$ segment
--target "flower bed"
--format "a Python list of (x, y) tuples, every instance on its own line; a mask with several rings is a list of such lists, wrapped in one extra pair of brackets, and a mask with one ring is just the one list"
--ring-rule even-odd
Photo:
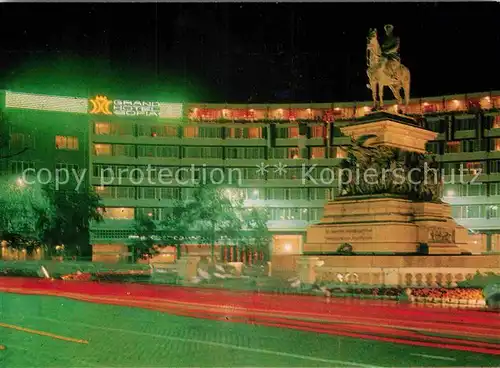
[(413, 288), (391, 287), (375, 287), (355, 285), (345, 285), (331, 284), (322, 286), (314, 285), (311, 289), (317, 294), (323, 294), (327, 296), (348, 297), (374, 299), (405, 300), (418, 303), (433, 303), (459, 305), (482, 306), (485, 302), (482, 289), (478, 288)]
[(485, 302), (482, 289), (476, 288), (413, 288), (405, 290), (409, 300), (413, 302), (434, 303), (456, 304), (467, 305), (485, 305)]
[(61, 279), (64, 280), (85, 281), (91, 281), (92, 279), (92, 275), (91, 273), (87, 273), (75, 272), (77, 273), (65, 275), (61, 276)]

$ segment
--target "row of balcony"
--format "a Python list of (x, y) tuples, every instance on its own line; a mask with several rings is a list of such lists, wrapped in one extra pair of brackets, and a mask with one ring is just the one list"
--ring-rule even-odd
[[(153, 136), (114, 135), (94, 135), (91, 140), (95, 143), (124, 144), (149, 145), (153, 144), (179, 146), (268, 146), (272, 140), (263, 138), (217, 138), (195, 137), (175, 137)], [(303, 138), (297, 137), (290, 138), (277, 138), (272, 141), (274, 146), (290, 146), (296, 145), (299, 140), (306, 146), (321, 146), (325, 145), (325, 137)], [(350, 143), (350, 137), (333, 137), (332, 145), (346, 145)]]
[(181, 158), (145, 157), (111, 156), (94, 156), (92, 160), (94, 164), (129, 165), (157, 165), (180, 166), (190, 168), (193, 164), (196, 168), (209, 167), (218, 167), (222, 168), (229, 167), (257, 167), (262, 164), (272, 167), (280, 164), (289, 167), (309, 167), (314, 165), (330, 167), (339, 165), (343, 158), (315, 158), (307, 159), (299, 158), (265, 159), (266, 158), (252, 159), (245, 158), (237, 159), (207, 158)]
[[(207, 104), (190, 104), (186, 106), (188, 118), (195, 121), (238, 120), (260, 120), (264, 119), (281, 120), (321, 120), (332, 121), (338, 119), (348, 119), (362, 117), (371, 111), (372, 102), (346, 103), (318, 104), (241, 105)], [(500, 108), (500, 92), (447, 96), (419, 99), (412, 99), (405, 113), (418, 115), (445, 112), (465, 112), (477, 109), (489, 110)], [(405, 106), (398, 106), (395, 100), (384, 102), (389, 111), (396, 112)]]
[[(236, 186), (243, 188), (269, 188), (280, 187), (303, 188), (333, 188), (337, 187), (338, 181), (337, 179), (321, 181), (320, 179), (309, 180), (297, 179), (284, 179), (242, 179), (240, 180), (236, 179), (225, 182), (229, 185)], [(188, 179), (182, 180), (171, 179), (165, 180), (155, 179), (138, 181), (138, 179), (128, 178), (107, 178), (93, 177), (91, 180), (91, 185), (96, 186), (110, 185), (117, 186), (133, 186), (156, 187), (160, 186), (167, 187), (195, 187), (198, 183), (198, 181), (192, 181)]]

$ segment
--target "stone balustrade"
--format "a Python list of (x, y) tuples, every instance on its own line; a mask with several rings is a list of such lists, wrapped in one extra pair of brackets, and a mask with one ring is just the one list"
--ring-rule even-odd
[(472, 279), (477, 272), (481, 273), (494, 272), (500, 274), (500, 270), (468, 268), (400, 268), (371, 268), (319, 267), (312, 267), (308, 274), (303, 271), (299, 273), (303, 282), (307, 282), (315, 278), (316, 281), (352, 284), (375, 285), (382, 285), (407, 287), (455, 287), (460, 282), (468, 279)]

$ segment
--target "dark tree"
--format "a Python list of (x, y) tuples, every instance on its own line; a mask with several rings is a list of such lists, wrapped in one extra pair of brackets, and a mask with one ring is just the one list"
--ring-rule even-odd
[(101, 199), (97, 193), (91, 187), (80, 192), (72, 190), (62, 191), (49, 186), (46, 190), (52, 201), (56, 213), (54, 224), (46, 233), (44, 237), (46, 242), (51, 245), (55, 246), (64, 244), (66, 250), (79, 256), (90, 256), (90, 224), (93, 222), (101, 222), (103, 218), (99, 208), (102, 208)]
[(136, 238), (134, 240), (131, 246), (132, 249), (133, 261), (143, 256), (152, 256), (158, 253), (158, 251), (155, 245), (159, 244), (160, 237), (161, 233), (161, 229), (157, 225), (149, 216), (140, 216), (136, 218), (134, 226)]

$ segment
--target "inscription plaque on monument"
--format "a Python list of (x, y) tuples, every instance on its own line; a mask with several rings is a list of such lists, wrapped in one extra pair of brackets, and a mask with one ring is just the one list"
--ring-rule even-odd
[(373, 229), (369, 227), (362, 228), (353, 229), (337, 228), (327, 228), (325, 231), (325, 237), (328, 242), (338, 242), (340, 243), (345, 242), (368, 241), (373, 240)]
[(431, 227), (427, 230), (429, 230), (429, 242), (432, 243), (453, 243), (454, 241), (454, 232), (451, 230), (443, 228), (437, 227)]

